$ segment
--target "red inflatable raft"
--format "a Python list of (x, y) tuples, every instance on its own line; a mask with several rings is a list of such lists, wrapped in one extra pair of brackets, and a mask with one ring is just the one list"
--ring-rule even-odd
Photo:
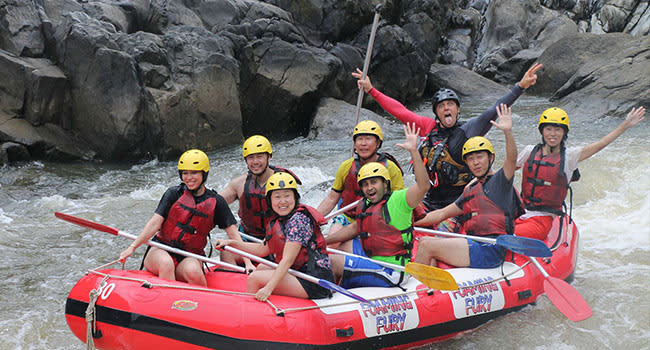
[[(66, 302), (66, 320), (73, 333), (84, 342), (90, 340), (100, 349), (329, 349), (403, 349), (443, 340), (532, 303), (544, 292), (544, 277), (528, 258), (508, 252), (505, 263), (499, 268), (489, 269), (449, 268), (461, 288), (455, 291), (430, 290), (414, 278), (410, 278), (405, 291), (398, 288), (358, 288), (351, 291), (369, 300), (371, 304), (361, 303), (337, 293), (331, 299), (307, 300), (272, 295), (266, 304), (245, 293), (246, 275), (232, 272), (216, 271), (207, 273), (208, 289), (202, 289), (183, 283), (164, 280), (143, 271), (104, 270), (88, 272), (72, 289)], [(571, 281), (576, 264), (578, 243), (578, 231), (574, 223), (556, 219), (546, 242), (553, 252), (552, 258), (538, 260), (550, 276)]]

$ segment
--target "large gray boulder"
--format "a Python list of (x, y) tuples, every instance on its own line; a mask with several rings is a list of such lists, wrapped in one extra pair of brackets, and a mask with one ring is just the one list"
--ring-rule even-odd
[(302, 44), (292, 44), (278, 39), (264, 37), (253, 42), (243, 49), (243, 53), (240, 57), (242, 70), (240, 92), (242, 107), (243, 126), (250, 134), (261, 133), (273, 137), (290, 137), (307, 133), (310, 121), (314, 114), (319, 98), (319, 91), (324, 88), (337, 71), (341, 63), (337, 57), (322, 49), (315, 48)]
[(49, 123), (39, 126), (33, 126), (26, 119), (12, 117), (12, 116), (0, 111), (0, 142), (8, 161), (15, 161), (37, 159), (54, 159), (63, 160), (84, 159), (88, 160), (94, 158), (95, 154), (85, 142), (57, 125)]
[(70, 79), (73, 116), (72, 125), (87, 142), (95, 149), (102, 158), (114, 159), (124, 155), (133, 156), (142, 151), (139, 146), (142, 139), (142, 108), (143, 103), (142, 88), (135, 60), (129, 55), (123, 52), (115, 41), (116, 31), (112, 24), (94, 19), (82, 12), (75, 12), (67, 16), (67, 22), (57, 32), (58, 49), (61, 65)]
[(438, 89), (445, 88), (449, 88), (455, 91), (461, 98), (461, 105), (463, 97), (478, 100), (482, 99), (487, 100), (496, 100), (506, 94), (510, 90), (503, 86), (472, 71), (464, 67), (457, 65), (450, 65), (434, 64), (429, 68), (427, 89), (430, 94), (434, 94)]
[(43, 54), (45, 43), (41, 28), (42, 21), (41, 20), (42, 7), (33, 0), (0, 0), (0, 47), (18, 56), (41, 57)]
[[(323, 140), (346, 140), (352, 144), (351, 136), (356, 124), (356, 106), (341, 100), (330, 98), (323, 98), (319, 103), (307, 138)], [(365, 108), (361, 108), (359, 112), (359, 121), (366, 120), (372, 120), (377, 122), (383, 129), (388, 122), (385, 118)]]
[(542, 6), (538, 1), (530, 0), (498, 0), (491, 2), (485, 14), (485, 32), (477, 50), (478, 59), (475, 64), (476, 71), (486, 77), (502, 83), (512, 83), (518, 80), (521, 75), (542, 52), (547, 47), (562, 37), (577, 32), (577, 25), (566, 16)]
[[(650, 106), (650, 62), (648, 55), (650, 36), (636, 37), (628, 34), (616, 33), (599, 35), (587, 33), (580, 33), (563, 38), (546, 50), (539, 59), (545, 65), (541, 73), (543, 77), (530, 91), (548, 94), (552, 92), (552, 99), (569, 112), (585, 116), (598, 117), (605, 115), (623, 116), (634, 106)], [(602, 52), (608, 52), (608, 55), (601, 55)]]

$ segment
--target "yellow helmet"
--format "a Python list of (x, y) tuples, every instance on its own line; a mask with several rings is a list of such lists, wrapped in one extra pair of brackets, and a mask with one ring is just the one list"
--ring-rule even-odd
[(353, 139), (355, 139), (357, 135), (373, 135), (377, 137), (381, 141), (383, 141), (383, 136), (381, 128), (377, 122), (370, 120), (363, 120), (356, 125), (353, 132)]
[(462, 150), (462, 159), (464, 160), (467, 154), (479, 151), (487, 151), (492, 154), (495, 154), (494, 149), (490, 141), (486, 138), (482, 136), (475, 136), (468, 139), (464, 144)]
[(281, 189), (293, 189), (297, 194), (297, 182), (295, 178), (290, 174), (286, 172), (276, 172), (270, 176), (266, 183), (265, 191), (265, 195), (268, 196), (271, 191)]
[(202, 151), (197, 149), (190, 149), (182, 154), (178, 162), (178, 169), (180, 173), (184, 170), (193, 170), (202, 171), (207, 173), (210, 169), (209, 160), (208, 156)]
[(538, 124), (538, 128), (540, 132), (545, 124), (557, 124), (561, 126), (566, 126), (566, 133), (568, 133), (570, 126), (570, 122), (568, 114), (563, 110), (557, 107), (552, 107), (547, 109), (541, 114)]
[(362, 166), (359, 170), (357, 174), (357, 184), (364, 180), (369, 178), (376, 177), (383, 177), (386, 181), (390, 181), (390, 175), (388, 170), (385, 166), (380, 163), (375, 162), (371, 162)]
[(242, 153), (244, 158), (251, 154), (262, 153), (267, 153), (272, 156), (272, 148), (270, 143), (266, 137), (259, 135), (253, 135), (246, 140), (243, 145), (242, 149)]

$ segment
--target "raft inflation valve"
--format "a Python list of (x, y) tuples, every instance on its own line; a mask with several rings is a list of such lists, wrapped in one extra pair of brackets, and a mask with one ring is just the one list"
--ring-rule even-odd
[(354, 334), (354, 330), (353, 327), (350, 327), (346, 329), (336, 329), (336, 336), (339, 337), (349, 337), (353, 335)]

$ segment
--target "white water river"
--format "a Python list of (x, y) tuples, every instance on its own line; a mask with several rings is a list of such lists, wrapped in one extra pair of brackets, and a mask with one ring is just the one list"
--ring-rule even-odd
[[(174, 162), (153, 161), (139, 165), (75, 163), (66, 164), (37, 161), (0, 167), (0, 254), (3, 264), (0, 274), (0, 349), (85, 349), (84, 345), (68, 329), (64, 315), (64, 306), (68, 292), (85, 271), (116, 259), (130, 241), (99, 232), (84, 229), (56, 219), (52, 213), (59, 211), (79, 216), (137, 234), (149, 218), (166, 188), (179, 182)], [(543, 295), (535, 305), (497, 319), (473, 331), (422, 349), (637, 349), (650, 347), (650, 174), (650, 122), (645, 120), (595, 156), (580, 164), (582, 179), (574, 185), (573, 214), (581, 234), (581, 246), (575, 280), (572, 284), (592, 307), (595, 316), (575, 324), (567, 319)], [(350, 155), (351, 138), (335, 141), (318, 141), (300, 138), (274, 144), (273, 164), (289, 167), (303, 179), (301, 191), (305, 203), (316, 206), (326, 194), (339, 164)], [(514, 105), (515, 136), (519, 147), (540, 141), (536, 123), (540, 112), (552, 104), (543, 99), (523, 97)], [(246, 171), (239, 145), (209, 153), (212, 168), (208, 181), (209, 187), (219, 190), (233, 177)], [(603, 136), (620, 123), (621, 119), (572, 116), (569, 145), (585, 145)], [(402, 140), (401, 124), (397, 123), (384, 127), (385, 142), (382, 149), (395, 155), (402, 164), (407, 164), (407, 153), (394, 145)], [(487, 135), (495, 145), (498, 167), (503, 160), (504, 146), (501, 131), (493, 130)], [(477, 115), (488, 105), (482, 102), (463, 102), (463, 116)], [(144, 248), (128, 261), (127, 268), (138, 268)], [(430, 105), (424, 104), (418, 113), (430, 115)], [(407, 185), (413, 183), (413, 175), (404, 178)]]

